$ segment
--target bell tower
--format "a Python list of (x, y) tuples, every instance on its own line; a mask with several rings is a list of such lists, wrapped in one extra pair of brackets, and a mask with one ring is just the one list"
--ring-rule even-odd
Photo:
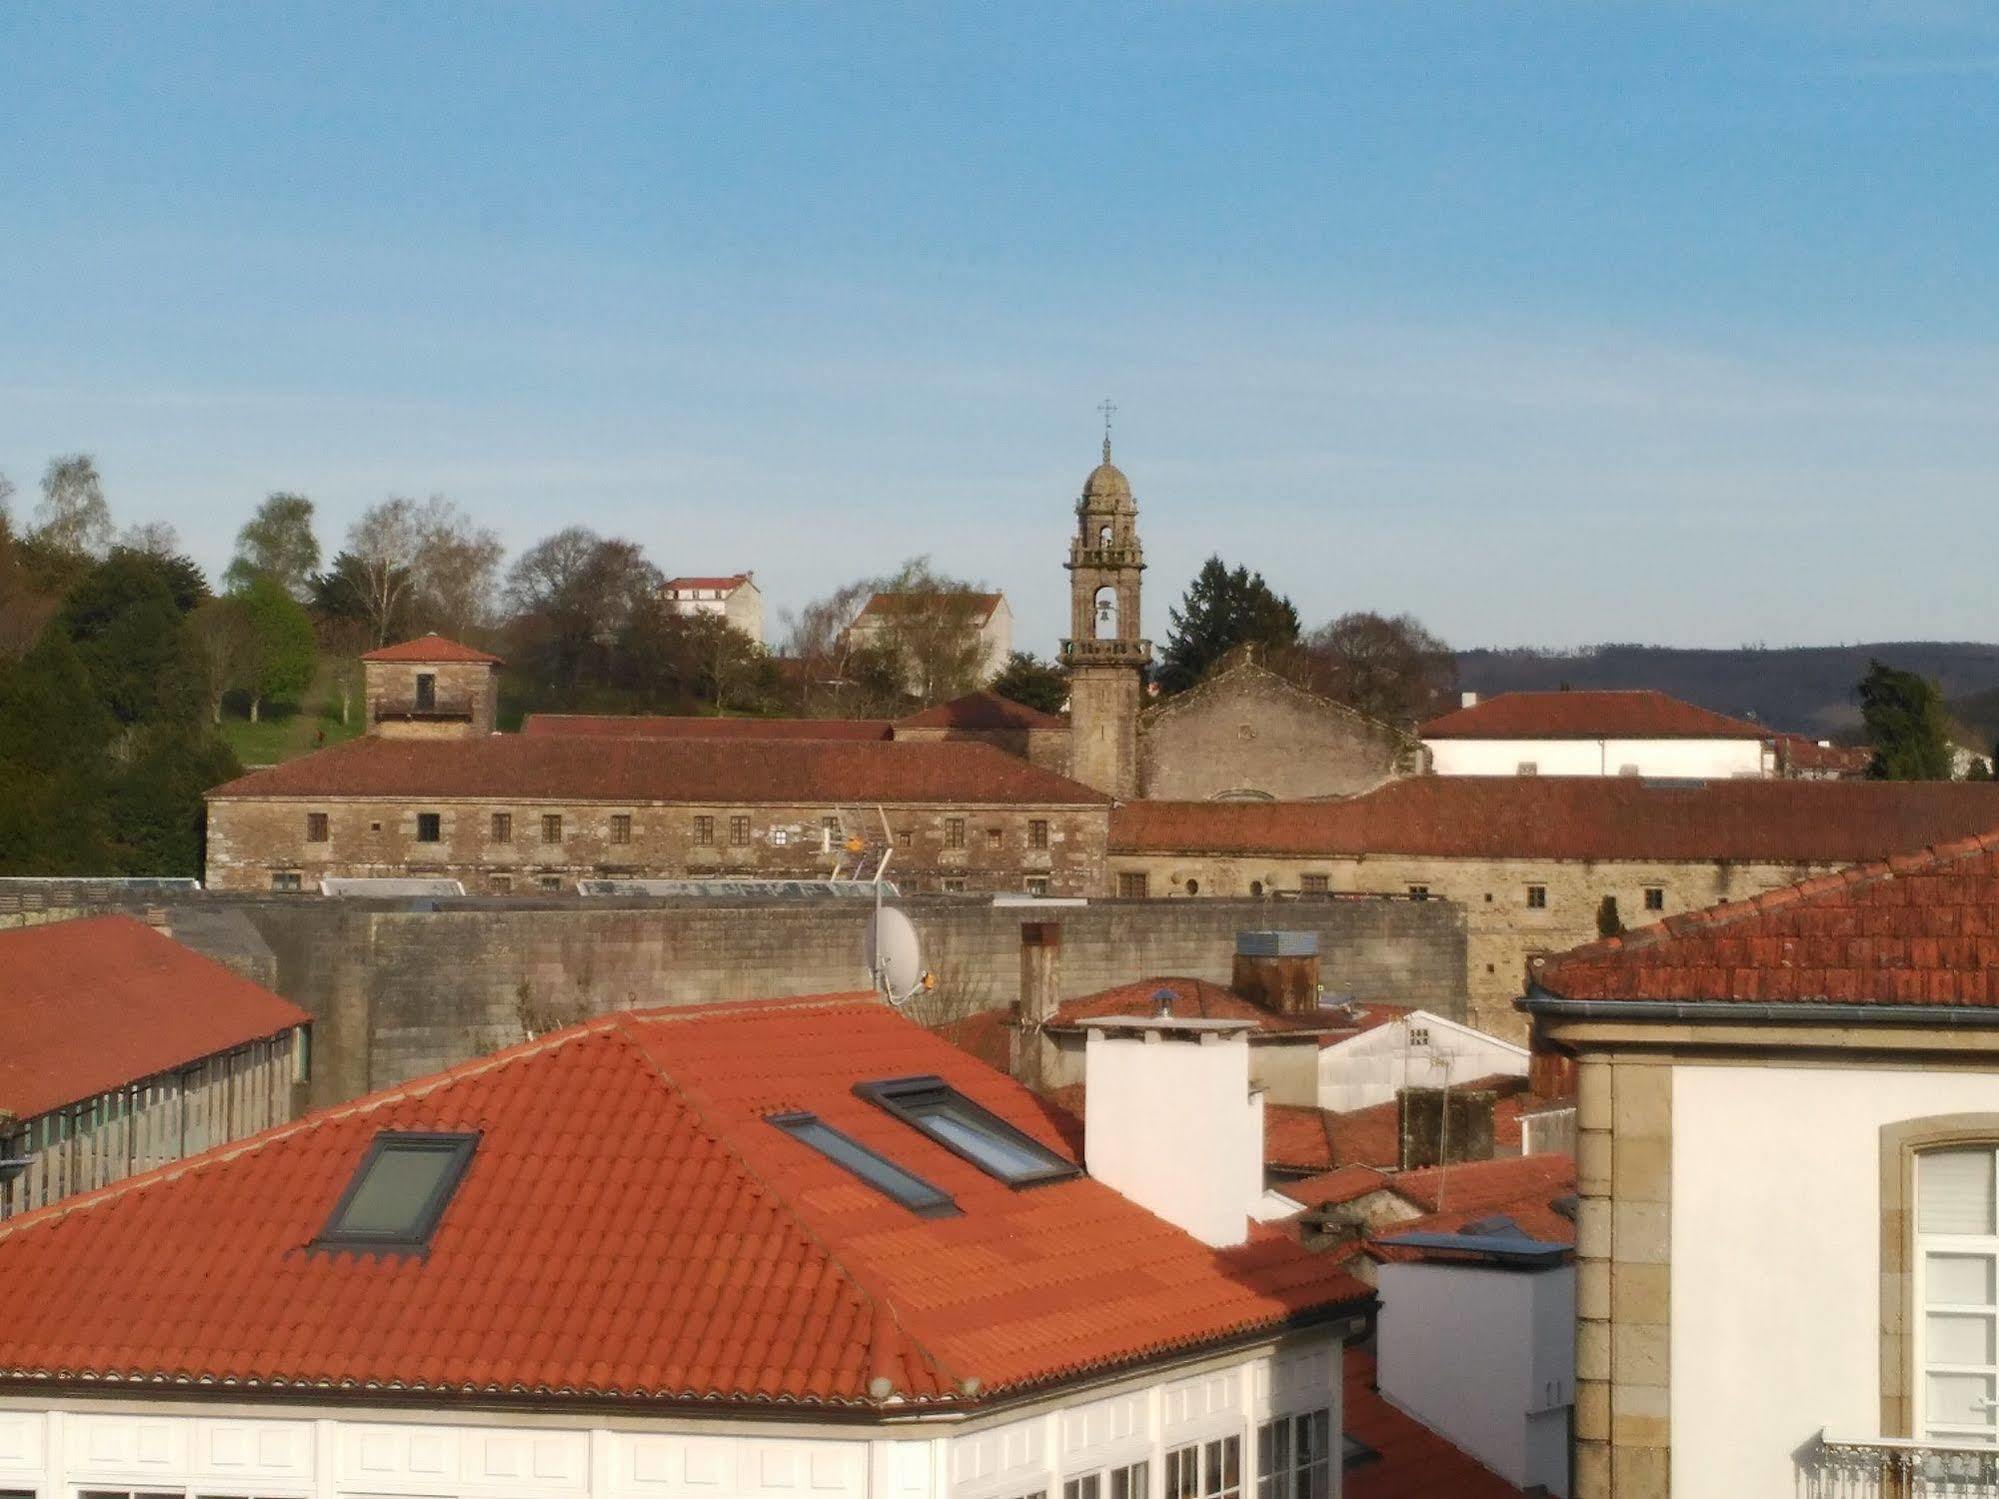
[(1137, 732), (1145, 671), (1152, 658), (1151, 642), (1140, 637), (1140, 579), (1145, 565), (1136, 529), (1136, 507), (1128, 480), (1112, 462), (1109, 418), (1114, 408), (1107, 401), (1103, 461), (1088, 477), (1076, 506), (1078, 525), (1066, 566), (1071, 575), (1072, 635), (1061, 644), (1062, 661), (1069, 671), (1071, 719), (1071, 777), (1122, 800), (1140, 794)]

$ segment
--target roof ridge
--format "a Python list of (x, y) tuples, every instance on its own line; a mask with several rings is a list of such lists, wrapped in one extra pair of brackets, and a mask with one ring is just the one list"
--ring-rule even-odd
[[(900, 1343), (915, 1351), (955, 1393), (963, 1390), (967, 1379), (953, 1370), (905, 1326), (893, 1297), (850, 1263), (811, 1224), (795, 1202), (758, 1169), (734, 1140), (736, 1130), (723, 1128), (715, 1119), (716, 1105), (705, 1089), (680, 1077), (632, 1033), (638, 1023), (650, 1023), (650, 1017), (623, 1010), (611, 1017), (621, 1042), (686, 1105), (700, 1129), (762, 1193), (783, 1206), (790, 1221), (863, 1296), (873, 1317), (869, 1335), (870, 1378), (887, 1377), (894, 1383), (884, 1342), (884, 1318)], [(760, 1006), (742, 1011), (744, 1015), (769, 1013)], [(921, 1393), (912, 1389), (901, 1392), (912, 1395)]]

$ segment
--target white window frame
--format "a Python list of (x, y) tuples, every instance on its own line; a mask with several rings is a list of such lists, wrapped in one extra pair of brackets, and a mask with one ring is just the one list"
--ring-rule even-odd
[[(1999, 1447), (1999, 1304), (1982, 1308), (1950, 1303), (1931, 1305), (1928, 1292), (1929, 1259), (1932, 1254), (1950, 1254), (1986, 1260), (1995, 1303), (1999, 1303), (1999, 1144), (1980, 1143), (1944, 1146), (1917, 1152), (1915, 1202), (1909, 1218), (1913, 1239), (1911, 1340), (1912, 1348), (1911, 1430), (1919, 1439), (1950, 1445)], [(1921, 1228), (1923, 1159), (1968, 1151), (1990, 1156), (1995, 1174), (1995, 1220), (1988, 1234), (1925, 1233)], [(1995, 1420), (1982, 1428), (1930, 1421), (1928, 1411), (1930, 1378), (1933, 1373), (1986, 1378)], [(1993, 1324), (1987, 1340), (1995, 1362), (1983, 1365), (1930, 1364), (1927, 1329), (1932, 1313), (1954, 1316), (1980, 1316)]]

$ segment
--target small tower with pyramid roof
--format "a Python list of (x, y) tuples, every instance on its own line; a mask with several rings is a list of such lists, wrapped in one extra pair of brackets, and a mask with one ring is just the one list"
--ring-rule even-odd
[(1061, 645), (1062, 660), (1069, 671), (1071, 718), (1071, 776), (1120, 799), (1140, 794), (1137, 732), (1145, 672), (1152, 659), (1152, 643), (1140, 637), (1140, 578), (1145, 565), (1136, 529), (1136, 506), (1128, 479), (1111, 461), (1108, 409), (1102, 462), (1088, 477), (1076, 506), (1078, 525), (1066, 566), (1071, 575), (1072, 633)]

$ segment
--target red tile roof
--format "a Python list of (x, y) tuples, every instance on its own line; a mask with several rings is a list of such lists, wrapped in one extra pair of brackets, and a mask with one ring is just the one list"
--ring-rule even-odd
[(745, 573), (725, 576), (689, 576), (666, 579), (662, 587), (670, 591), (697, 589), (730, 591), (749, 581), (751, 575)]
[(207, 793), (211, 799), (282, 797), (501, 798), (520, 800), (765, 804), (820, 807), (840, 804), (1101, 805), (1110, 800), (1098, 792), (984, 744), (968, 742), (906, 743), (752, 740), (730, 742), (505, 735), (436, 741), (365, 737), (240, 777)]
[(1424, 1211), (1424, 1216), (1385, 1227), (1370, 1240), (1369, 1251), (1378, 1259), (1418, 1258), (1429, 1251), (1397, 1246), (1396, 1240), (1410, 1234), (1456, 1234), (1478, 1229), (1498, 1218), (1508, 1219), (1528, 1238), (1540, 1244), (1574, 1245), (1575, 1224), (1572, 1216), (1556, 1210), (1556, 1202), (1576, 1196), (1576, 1173), (1573, 1158), (1560, 1153), (1455, 1164), (1400, 1173), (1393, 1179), (1392, 1190)]
[(1162, 991), (1171, 995), (1171, 1014), (1180, 1019), (1250, 1020), (1266, 1035), (1290, 1032), (1336, 1032), (1332, 1040), (1347, 1039), (1361, 1031), (1344, 1012), (1284, 1015), (1267, 1010), (1226, 987), (1195, 978), (1156, 976), (1065, 1001), (1056, 1010), (1051, 1023), (1063, 1026), (1076, 1026), (1089, 1019), (1111, 1016), (1151, 1016), (1158, 1013), (1158, 997)]
[(499, 657), (476, 649), (437, 634), (431, 633), (415, 639), (385, 646), (363, 654), (360, 659), (367, 662), (423, 664), (427, 663), (504, 664)]
[(1419, 734), (1426, 739), (1664, 739), (1675, 738), (1768, 740), (1776, 737), (1767, 726), (1717, 713), (1652, 690), (1518, 692), (1500, 694), (1424, 723)]
[(1820, 742), (1803, 735), (1786, 733), (1777, 736), (1780, 763), (1791, 772), (1811, 771), (1850, 776), (1864, 775), (1872, 762), (1873, 752), (1865, 746), (1845, 746)]
[(1066, 718), (1011, 700), (991, 691), (979, 690), (898, 720), (897, 728), (939, 728), (964, 730), (1015, 731), (1038, 729), (1065, 729), (1069, 726)]
[[(1366, 1302), (1366, 1288), (1275, 1234), (1217, 1253), (1086, 1176), (1015, 1192), (852, 1093), (857, 1080), (934, 1073), (1045, 1144), (1061, 1143), (1024, 1090), (877, 1002), (840, 996), (614, 1014), (328, 1111), (145, 1176), (0, 1224), (0, 1284), (34, 1287), (0, 1318), (0, 1378), (499, 1396), (782, 1404), (967, 1402), (1190, 1351)], [(382, 1257), (309, 1248), (378, 1131), (478, 1131), (471, 1163), (422, 1257)], [(920, 1219), (765, 1121), (786, 1110), (808, 1110), (954, 1197), (961, 1216)]]
[(1988, 835), (1849, 869), (1733, 903), (1679, 916), (1542, 961), (1532, 975), (1535, 988), (1561, 998), (1587, 1000), (1736, 1001), (1999, 1006), (1999, 835)]
[(1343, 1472), (1341, 1487), (1342, 1499), (1524, 1499), (1524, 1493), (1439, 1435), (1387, 1401), (1376, 1386), (1376, 1358), (1370, 1350), (1352, 1346), (1346, 1351), (1342, 1411), (1343, 1430), (1378, 1455)]
[(860, 617), (875, 616), (905, 611), (916, 605), (926, 606), (942, 598), (962, 598), (981, 620), (989, 618), (1003, 601), (1003, 595), (997, 592), (968, 592), (961, 595), (944, 595), (877, 592), (872, 594), (860, 612)]
[(643, 715), (527, 714), (520, 733), (535, 737), (551, 736), (723, 740), (766, 739), (803, 740), (886, 741), (892, 737), (892, 721), (880, 720)]
[(1279, 1184), (1276, 1188), (1283, 1196), (1309, 1209), (1319, 1208), (1350, 1202), (1374, 1192), (1393, 1189), (1393, 1177), (1388, 1173), (1370, 1166), (1348, 1165), (1311, 1177)]
[(1267, 1167), (1283, 1170), (1321, 1172), (1349, 1163), (1350, 1158), (1336, 1148), (1334, 1132), (1341, 1115), (1309, 1106), (1274, 1104), (1266, 1100), (1264, 1108), (1265, 1162)]
[(27, 1118), (310, 1023), (310, 1016), (281, 997), (129, 916), (108, 915), (0, 932), (0, 1114)]
[(1439, 857), (1492, 858), (1712, 860), (1813, 864), (1851, 864), (1999, 828), (1999, 786), (1977, 783), (1914, 783), (1740, 779), (1698, 784), (1650, 782), (1628, 777), (1481, 777), (1425, 776), (1404, 779), (1348, 800), (1288, 803), (1139, 801), (1117, 805), (1110, 820), (1112, 853), (1201, 853), (1309, 857), (1391, 852)]

